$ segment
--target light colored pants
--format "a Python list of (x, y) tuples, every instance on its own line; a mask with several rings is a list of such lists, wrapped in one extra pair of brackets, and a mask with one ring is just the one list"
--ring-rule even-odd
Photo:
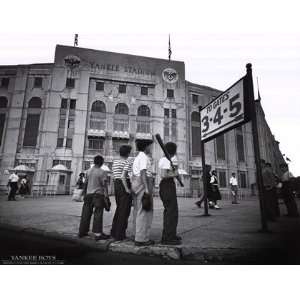
[[(146, 242), (150, 240), (150, 233), (153, 217), (153, 210), (147, 211), (145, 211), (142, 207), (142, 198), (144, 194), (145, 189), (143, 188), (136, 193), (133, 193), (133, 203), (134, 207), (133, 216), (133, 231), (135, 235), (135, 241), (138, 242)], [(141, 183), (140, 178), (136, 177), (132, 179), (133, 187), (136, 183), (138, 185)], [(152, 193), (152, 187), (150, 183), (150, 178), (149, 181), (150, 190)]]
[(143, 191), (136, 195), (134, 193), (133, 200), (134, 209), (133, 214), (133, 230), (135, 234), (135, 241), (140, 242), (146, 242), (150, 240), (150, 233), (153, 217), (153, 210), (149, 211), (145, 211), (142, 207), (142, 202), (141, 200), (143, 196), (144, 192), (144, 189)]

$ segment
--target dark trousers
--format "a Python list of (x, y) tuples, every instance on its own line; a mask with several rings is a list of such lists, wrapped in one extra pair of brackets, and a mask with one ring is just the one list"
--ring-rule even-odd
[(299, 217), (298, 207), (297, 206), (294, 196), (290, 187), (289, 184), (284, 182), (283, 184), (282, 191), (282, 195), (284, 200), (285, 206), (286, 204), (287, 212), (288, 216), (293, 217)]
[(82, 210), (80, 225), (79, 230), (79, 234), (87, 234), (89, 231), (90, 223), (92, 214), (94, 214), (92, 232), (95, 233), (102, 233), (103, 227), (103, 219), (104, 199), (104, 195), (96, 194), (87, 194), (84, 198), (84, 202)]
[(178, 216), (178, 207), (176, 190), (176, 186), (174, 181), (171, 177), (170, 179), (164, 179), (160, 182), (159, 191), (160, 197), (163, 203), (164, 208), (163, 219), (163, 227), (162, 240), (167, 241), (174, 240), (177, 234)]
[(266, 211), (267, 217), (271, 221), (276, 219), (276, 217), (280, 216), (279, 206), (278, 205), (278, 201), (277, 197), (276, 188), (274, 188), (267, 190), (268, 189), (264, 189), (263, 194), (266, 207)]
[(9, 183), (10, 187), (10, 191), (8, 195), (8, 199), (9, 201), (14, 200), (15, 200), (15, 196), (18, 189), (18, 185), (17, 182), (11, 182)]
[(114, 182), (115, 193), (116, 207), (112, 225), (111, 234), (112, 237), (118, 240), (122, 240), (126, 238), (126, 231), (128, 224), (128, 220), (131, 210), (132, 201), (132, 197), (131, 194), (126, 193), (125, 189), (121, 180), (117, 178)]

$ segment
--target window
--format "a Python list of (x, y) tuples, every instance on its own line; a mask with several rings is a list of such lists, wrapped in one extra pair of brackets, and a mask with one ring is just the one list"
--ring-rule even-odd
[(129, 113), (129, 110), (127, 105), (123, 103), (120, 103), (116, 105), (115, 110), (115, 114), (126, 115), (130, 114)]
[(222, 188), (228, 187), (227, 186), (226, 171), (222, 170), (223, 171), (219, 170), (218, 172), (219, 186)]
[(165, 118), (169, 118), (169, 109), (165, 108), (164, 111), (164, 116)]
[(238, 128), (237, 130), (236, 128), (236, 138), (237, 156), (238, 162), (245, 162), (244, 142), (242, 128)]
[(192, 156), (200, 156), (201, 154), (201, 142), (200, 133), (201, 135), (200, 128), (200, 116), (199, 112), (196, 112), (194, 111), (191, 116), (192, 137)]
[(242, 188), (247, 188), (247, 184), (246, 173), (245, 171), (239, 171), (239, 186)]
[(139, 106), (137, 113), (138, 116), (145, 117), (150, 117), (150, 111), (149, 107), (145, 105), (140, 105), (142, 106)]
[(168, 141), (169, 137), (169, 122), (166, 122), (165, 120), (164, 125), (164, 136), (167, 141)]
[(141, 87), (141, 95), (148, 95), (148, 87)]
[(41, 77), (35, 77), (34, 80), (34, 87), (37, 88), (41, 88), (42, 86), (43, 78)]
[(1, 87), (4, 88), (8, 88), (9, 84), (10, 78), (2, 78), (1, 83)]
[(167, 89), (167, 98), (174, 98), (174, 90), (172, 89)]
[(28, 104), (28, 108), (41, 108), (42, 105), (41, 100), (41, 99), (37, 97), (32, 97), (34, 98), (31, 98)]
[(66, 118), (65, 120), (64, 116), (61, 116), (61, 117), (59, 121), (59, 128), (63, 128), (64, 130), (65, 126), (65, 122)]
[(177, 138), (177, 125), (176, 120), (172, 120), (171, 127), (171, 135), (172, 141), (175, 141)]
[(58, 138), (57, 141), (57, 148), (62, 148), (63, 146), (64, 138)]
[(63, 98), (61, 100), (61, 109), (67, 109), (68, 105), (68, 100), (69, 99)]
[(96, 91), (104, 91), (104, 82), (96, 82)]
[(150, 111), (149, 107), (145, 105), (140, 105), (137, 112), (137, 132), (142, 133), (150, 133)]
[(98, 150), (103, 150), (104, 143), (104, 139), (99, 138), (95, 137), (93, 138), (89, 138), (88, 141), (88, 147), (89, 149)]
[(0, 98), (0, 110), (2, 108), (6, 108), (8, 104), (8, 101), (6, 97), (2, 96)]
[(24, 140), (23, 141), (23, 146), (31, 147), (35, 147), (37, 143), (37, 139), (39, 130), (39, 125), (40, 115), (38, 114), (28, 114), (27, 117), (25, 128)]
[(192, 104), (194, 105), (198, 105), (199, 103), (199, 96), (195, 94), (192, 94)]
[(68, 149), (72, 148), (72, 138), (67, 138), (66, 141), (66, 148), (70, 148)]
[(76, 99), (71, 99), (70, 102), (70, 108), (71, 110), (75, 110), (76, 108)]
[(225, 136), (223, 135), (216, 137), (216, 148), (217, 160), (222, 160), (224, 161), (226, 159), (225, 154)]
[(127, 105), (123, 103), (118, 103), (115, 108), (114, 125), (114, 131), (128, 131), (129, 122), (129, 118), (128, 113), (129, 115), (129, 110)]
[(68, 124), (68, 128), (70, 129), (74, 129), (74, 120), (70, 120), (69, 118)]
[(60, 175), (59, 178), (59, 184), (64, 185), (65, 183), (65, 176), (64, 175)]
[(66, 81), (66, 88), (74, 88), (75, 86), (75, 79), (73, 78), (67, 78)]
[(176, 109), (172, 109), (172, 118), (175, 119), (177, 118)]
[(2, 138), (4, 130), (5, 121), (6, 117), (6, 114), (5, 113), (1, 113), (0, 116), (0, 147), (2, 144)]
[(126, 93), (126, 85), (124, 84), (120, 84), (119, 87), (119, 93)]
[(101, 101), (97, 100), (98, 101), (94, 101), (91, 108), (90, 121), (90, 129), (103, 130), (107, 129), (106, 128), (106, 108), (105, 104)]

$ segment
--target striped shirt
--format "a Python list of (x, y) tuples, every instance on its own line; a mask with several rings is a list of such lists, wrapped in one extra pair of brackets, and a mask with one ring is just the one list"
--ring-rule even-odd
[(118, 160), (114, 160), (113, 163), (112, 167), (113, 179), (121, 179), (123, 171), (123, 170), (129, 172), (130, 170), (130, 162), (128, 160), (124, 159), (116, 159)]

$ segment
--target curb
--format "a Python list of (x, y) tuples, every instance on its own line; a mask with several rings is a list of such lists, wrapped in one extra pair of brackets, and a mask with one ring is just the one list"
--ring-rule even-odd
[(128, 254), (143, 256), (153, 256), (176, 261), (189, 261), (198, 264), (236, 264), (238, 262), (255, 263), (259, 258), (263, 258), (271, 249), (247, 248), (204, 248), (184, 245), (180, 246), (168, 246), (157, 244), (150, 246), (145, 246), (139, 247), (135, 246), (133, 241), (127, 240), (120, 242), (114, 242), (111, 240), (96, 241), (91, 237), (83, 238), (79, 239), (76, 234), (63, 234), (59, 232), (52, 232), (31, 228), (22, 228), (18, 226), (0, 223), (0, 229), (22, 233), (23, 232), (37, 236), (48, 237), (55, 240), (65, 241), (102, 252), (110, 252)]

